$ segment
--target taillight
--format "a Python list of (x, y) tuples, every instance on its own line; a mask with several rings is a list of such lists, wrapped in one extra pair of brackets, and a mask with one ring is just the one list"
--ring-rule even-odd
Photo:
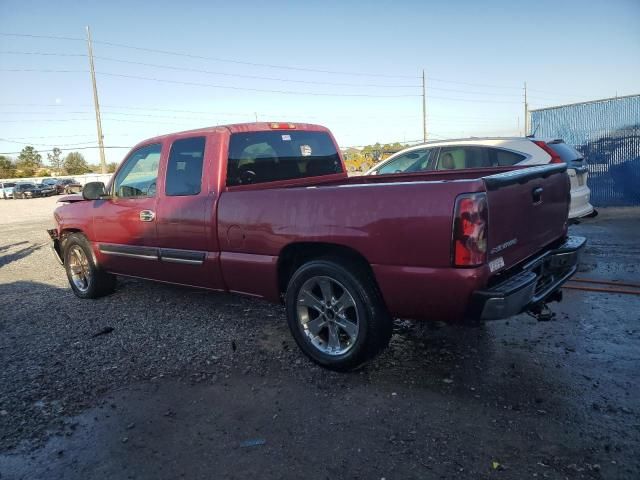
[(546, 142), (542, 141), (535, 141), (533, 142), (537, 145), (550, 155), (551, 157), (550, 163), (563, 163), (563, 161), (559, 155), (552, 148), (548, 146)]
[(485, 193), (474, 193), (457, 196), (454, 213), (452, 248), (452, 264), (457, 267), (472, 267), (481, 265), (486, 262), (488, 217), (487, 210), (487, 198)]

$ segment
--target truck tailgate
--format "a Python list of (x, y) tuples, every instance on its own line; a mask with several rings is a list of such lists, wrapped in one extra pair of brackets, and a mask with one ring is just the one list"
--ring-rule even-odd
[(570, 199), (570, 186), (566, 171), (566, 164), (556, 164), (516, 170), (483, 178), (487, 191), (489, 216), (488, 247), (488, 255), (489, 265), (492, 273), (511, 267), (530, 257), (555, 241), (565, 237), (567, 230), (567, 222)]

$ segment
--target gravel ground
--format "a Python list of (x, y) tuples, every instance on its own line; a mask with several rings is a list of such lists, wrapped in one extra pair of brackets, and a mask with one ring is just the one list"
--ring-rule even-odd
[[(475, 328), (397, 321), (390, 349), (358, 373), (337, 374), (315, 367), (300, 354), (287, 331), (283, 308), (238, 297), (121, 278), (116, 294), (96, 301), (80, 301), (69, 290), (63, 270), (50, 255), (46, 233), (56, 198), (0, 201), (0, 470), (0, 478), (245, 478), (249, 475), (268, 478), (640, 478), (640, 328), (640, 296), (567, 291), (554, 321), (541, 323), (525, 315)], [(640, 232), (639, 210), (611, 210), (571, 228), (591, 239), (581, 277), (640, 283), (637, 237)]]

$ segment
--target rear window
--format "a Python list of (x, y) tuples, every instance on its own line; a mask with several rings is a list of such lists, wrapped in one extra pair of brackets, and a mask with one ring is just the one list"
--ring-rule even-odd
[(330, 136), (325, 132), (318, 132), (287, 130), (237, 133), (231, 135), (230, 140), (227, 179), (227, 186), (261, 183), (275, 181), (332, 174), (342, 172), (342, 167), (338, 153)]
[(583, 161), (583, 156), (576, 149), (569, 145), (563, 142), (553, 142), (547, 144), (550, 148), (556, 152), (565, 163), (569, 163), (575, 161)]

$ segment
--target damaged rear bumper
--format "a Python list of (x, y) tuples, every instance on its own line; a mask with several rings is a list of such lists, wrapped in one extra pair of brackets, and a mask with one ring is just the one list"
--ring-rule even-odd
[(520, 271), (490, 288), (474, 292), (472, 302), (472, 316), (484, 320), (504, 319), (518, 314), (535, 307), (546, 301), (557, 297), (561, 286), (574, 275), (577, 270), (581, 251), (586, 243), (585, 237), (570, 236), (562, 245), (546, 252), (525, 264)]

